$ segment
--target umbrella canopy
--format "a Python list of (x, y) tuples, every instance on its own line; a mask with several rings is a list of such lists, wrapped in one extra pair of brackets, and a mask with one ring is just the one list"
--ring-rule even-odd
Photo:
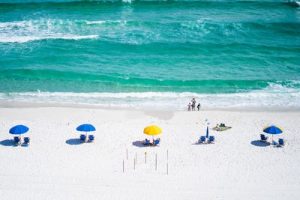
[(11, 134), (22, 134), (26, 133), (29, 129), (27, 126), (23, 125), (17, 125), (13, 127), (9, 130), (10, 135)]
[(271, 134), (275, 135), (273, 134), (281, 134), (282, 132), (283, 131), (279, 128), (273, 125), (273, 126), (268, 127), (263, 130), (265, 133)]
[(162, 130), (161, 128), (155, 125), (152, 125), (144, 128), (144, 133), (148, 135), (151, 135), (152, 136), (161, 134)]
[(209, 130), (207, 125), (206, 136), (207, 139), (209, 136)]
[(82, 124), (76, 128), (77, 131), (81, 131), (86, 132), (95, 131), (96, 130), (94, 126), (90, 124)]

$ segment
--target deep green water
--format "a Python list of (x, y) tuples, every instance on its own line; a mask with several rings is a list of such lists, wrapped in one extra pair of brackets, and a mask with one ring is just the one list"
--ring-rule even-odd
[(76, 102), (98, 104), (134, 104), (152, 100), (169, 104), (174, 99), (182, 99), (172, 103), (181, 104), (194, 95), (209, 105), (213, 99), (219, 106), (224, 101), (231, 102), (227, 105), (238, 104), (242, 106), (252, 105), (293, 106), (300, 107), (300, 9), (282, 1), (136, 1), (129, 3), (119, 1), (115, 2), (93, 1), (53, 1), (46, 3), (42, 1), (0, 0), (0, 53), (0, 100), (11, 100), (46, 101), (52, 98), (51, 102)]

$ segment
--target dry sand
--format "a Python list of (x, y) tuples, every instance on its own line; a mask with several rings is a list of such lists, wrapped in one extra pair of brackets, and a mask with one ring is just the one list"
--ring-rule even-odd
[[(37, 200), (53, 199), (57, 200), (74, 199), (212, 199), (300, 199), (300, 138), (299, 134), (300, 112), (242, 111), (209, 111), (191, 112), (179, 111), (173, 112), (116, 110), (84, 108), (0, 108), (0, 200), (23, 199)], [(288, 142), (284, 148), (276, 148), (272, 146), (263, 146), (257, 141), (263, 128), (271, 124), (278, 125), (284, 130), (283, 134), (273, 139), (283, 138)], [(146, 137), (143, 133), (143, 128), (150, 124), (156, 124), (163, 128), (160, 147), (144, 147), (138, 143)], [(30, 127), (30, 131), (26, 135), (32, 139), (29, 147), (13, 146), (11, 142), (12, 136), (8, 132), (9, 128), (17, 124), (24, 124)], [(210, 134), (215, 136), (216, 140), (215, 144), (208, 144), (200, 145), (194, 144), (200, 136), (205, 134), (205, 119), (209, 120), (211, 127), (221, 122), (234, 128), (223, 132), (218, 132), (211, 130)], [(75, 130), (78, 125), (83, 123), (93, 123), (96, 128), (94, 143), (78, 143), (79, 133)], [(155, 159), (156, 153), (158, 160), (157, 170), (155, 170)], [(134, 170), (134, 157), (138, 159)], [(148, 158), (145, 164), (145, 152)], [(124, 159), (125, 173), (122, 165)], [(128, 160), (126, 154), (128, 150)]]

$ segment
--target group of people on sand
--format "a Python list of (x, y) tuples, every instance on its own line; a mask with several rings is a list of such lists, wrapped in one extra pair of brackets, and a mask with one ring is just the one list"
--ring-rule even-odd
[[(191, 102), (188, 104), (188, 111), (195, 111), (196, 109), (196, 102), (195, 98), (192, 98)], [(201, 104), (199, 102), (197, 105), (197, 110), (200, 111)]]

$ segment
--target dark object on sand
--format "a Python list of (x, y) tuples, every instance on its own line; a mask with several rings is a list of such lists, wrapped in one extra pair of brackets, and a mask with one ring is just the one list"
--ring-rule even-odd
[(213, 130), (218, 131), (224, 131), (229, 129), (233, 127), (226, 126), (224, 123), (220, 123), (220, 126), (219, 124), (215, 125), (217, 126), (213, 128)]
[(260, 134), (261, 142), (267, 142), (268, 137), (263, 134)]
[(215, 139), (215, 137), (213, 136), (209, 136), (208, 143), (214, 143)]
[(80, 136), (80, 140), (84, 142), (86, 141), (86, 135), (82, 134)]
[(88, 142), (93, 142), (95, 138), (94, 135), (89, 135), (88, 138), (89, 139)]
[(28, 146), (30, 142), (30, 138), (28, 137), (24, 137), (24, 143), (23, 144), (27, 146)]
[(278, 146), (281, 147), (285, 145), (285, 143), (284, 139), (280, 138), (279, 138), (278, 142)]

